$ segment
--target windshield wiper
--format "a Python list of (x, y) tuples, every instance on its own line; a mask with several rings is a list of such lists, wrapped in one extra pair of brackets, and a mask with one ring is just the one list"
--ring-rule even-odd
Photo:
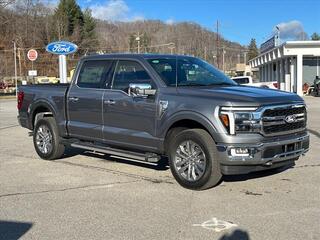
[(232, 86), (237, 86), (234, 84), (229, 83), (223, 82), (225, 83), (215, 83), (205, 85), (207, 86), (221, 86), (225, 85)]
[(178, 84), (178, 86), (208, 86), (206, 84), (194, 83), (186, 83), (182, 84)]

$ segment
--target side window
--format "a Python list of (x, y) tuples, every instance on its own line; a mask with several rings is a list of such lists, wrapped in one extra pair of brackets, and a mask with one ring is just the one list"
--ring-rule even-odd
[(77, 81), (77, 85), (80, 87), (87, 88), (101, 88), (103, 83), (109, 75), (109, 72), (111, 68), (111, 61), (103, 60), (99, 60), (95, 61), (87, 61), (83, 64)]
[(164, 58), (162, 59), (149, 59), (148, 61), (149, 63), (160, 76), (165, 83), (169, 86), (175, 86), (176, 84), (176, 59), (168, 59)]
[(137, 62), (133, 61), (130, 61), (120, 60), (117, 65), (114, 75), (113, 85), (112, 88), (121, 90), (127, 93), (129, 86), (130, 83), (145, 83), (152, 84), (151, 78), (141, 65)]
[(232, 79), (239, 84), (248, 84), (249, 82), (249, 78), (235, 78), (237, 79)]

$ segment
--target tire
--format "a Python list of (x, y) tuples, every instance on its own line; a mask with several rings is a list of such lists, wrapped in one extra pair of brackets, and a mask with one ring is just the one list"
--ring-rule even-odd
[(168, 138), (168, 141), (166, 141), (165, 149), (166, 151), (166, 155), (170, 155), (169, 154), (168, 150), (170, 150), (169, 146), (170, 146), (172, 139), (173, 138), (180, 132), (184, 130), (186, 130), (189, 128), (185, 127), (176, 127), (172, 129), (171, 129), (166, 137), (167, 140)]
[(52, 117), (48, 117), (38, 120), (37, 122), (33, 133), (33, 141), (35, 149), (37, 153), (42, 159), (47, 160), (52, 160), (56, 159), (61, 158), (64, 153), (65, 149), (64, 145), (60, 143), (60, 138), (57, 125), (55, 119)]
[(202, 129), (186, 129), (171, 138), (168, 151), (170, 169), (177, 182), (182, 186), (189, 189), (198, 190), (203, 190), (214, 187), (216, 185), (220, 182), (222, 175), (220, 169), (220, 165), (217, 156), (216, 144), (208, 132)]

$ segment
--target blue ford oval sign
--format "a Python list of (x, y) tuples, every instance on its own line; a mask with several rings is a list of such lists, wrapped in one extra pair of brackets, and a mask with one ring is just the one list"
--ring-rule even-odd
[(73, 43), (64, 41), (57, 41), (59, 42), (55, 42), (49, 43), (46, 47), (46, 51), (47, 51), (54, 54), (63, 55), (71, 54), (77, 51), (78, 47), (78, 46)]

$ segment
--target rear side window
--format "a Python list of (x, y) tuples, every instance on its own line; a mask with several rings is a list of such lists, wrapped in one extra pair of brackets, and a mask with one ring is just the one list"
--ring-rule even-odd
[(234, 81), (238, 83), (239, 84), (248, 84), (249, 82), (249, 78), (238, 78), (234, 79), (231, 79)]
[(127, 93), (129, 86), (130, 83), (147, 83), (152, 85), (152, 83), (151, 79), (149, 75), (145, 70), (139, 63), (134, 61), (120, 60), (117, 65), (114, 75), (113, 85), (112, 88), (121, 90)]
[(103, 60), (95, 61), (86, 61), (82, 66), (78, 79), (77, 84), (79, 87), (88, 88), (102, 88), (103, 84), (107, 79), (110, 74), (109, 73), (112, 63), (111, 61)]

